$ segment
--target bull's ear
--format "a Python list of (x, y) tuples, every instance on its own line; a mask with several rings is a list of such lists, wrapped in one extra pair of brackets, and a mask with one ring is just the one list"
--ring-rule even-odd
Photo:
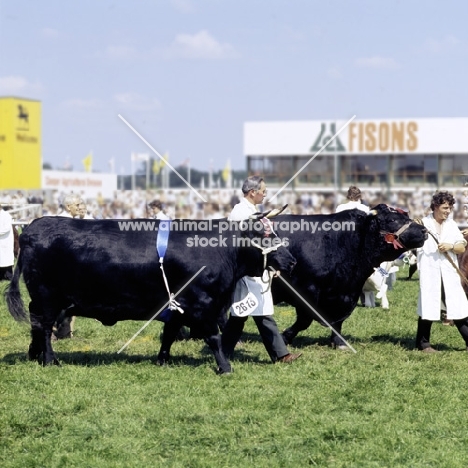
[(270, 213), (265, 216), (270, 219), (271, 218), (275, 217), (282, 213), (288, 206), (288, 204), (286, 204), (280, 209), (272, 209)]
[(374, 216), (378, 214), (377, 210), (374, 209), (374, 210), (369, 211), (368, 215), (370, 215)]

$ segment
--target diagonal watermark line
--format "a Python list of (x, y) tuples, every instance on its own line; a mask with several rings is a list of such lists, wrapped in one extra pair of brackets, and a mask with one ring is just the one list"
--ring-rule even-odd
[(340, 133), (356, 118), (356, 115), (352, 115), (354, 116), (346, 122), (344, 126), (340, 128), (330, 140), (326, 143), (312, 156), (310, 160), (306, 163), (286, 182), (268, 201), (269, 202), (273, 201), (300, 173), (312, 162), (314, 158), (320, 154), (333, 140), (337, 138)]
[(206, 203), (207, 201), (180, 173), (167, 161), (163, 158), (157, 150), (137, 131), (120, 113), (118, 116), (137, 136), (168, 166), (172, 169), (185, 184), (199, 197)]
[[(347, 346), (355, 353), (357, 353), (357, 351), (345, 340), (341, 334), (336, 331), (333, 327), (327, 320), (323, 318), (321, 314), (307, 302), (305, 298), (300, 295), (281, 275), (277, 277), (282, 280), (304, 303), (327, 325), (336, 335), (340, 337)], [(276, 271), (270, 266), (269, 268), (273, 271)]]
[[(169, 305), (170, 301), (169, 301), (164, 305), (144, 324), (132, 337), (117, 353), (119, 354), (139, 335), (158, 315)], [(174, 296), (171, 297), (171, 299), (175, 299), (195, 278), (199, 275), (202, 270), (206, 268), (206, 266), (203, 266), (185, 283)]]

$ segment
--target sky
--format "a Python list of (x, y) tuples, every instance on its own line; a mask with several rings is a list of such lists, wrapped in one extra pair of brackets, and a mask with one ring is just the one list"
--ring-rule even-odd
[(468, 117), (468, 3), (464, 0), (329, 0), (208, 0), (112, 1), (0, 0), (0, 96), (14, 96), (40, 100), (42, 104), (42, 158), (56, 170), (70, 163), (75, 170), (84, 170), (82, 161), (92, 150), (94, 171), (110, 173), (112, 159), (117, 174), (131, 173), (131, 152), (155, 154), (119, 116), (123, 118), (160, 154), (167, 154), (174, 167), (190, 160), (190, 166), (203, 171), (223, 169), (229, 160), (233, 169), (246, 169), (243, 147), (243, 124), (252, 121), (347, 120), (355, 114), (357, 119), (388, 118)]

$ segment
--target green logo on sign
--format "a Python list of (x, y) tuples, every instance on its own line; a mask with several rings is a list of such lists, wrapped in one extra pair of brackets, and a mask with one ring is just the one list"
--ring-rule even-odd
[[(326, 124), (322, 122), (320, 133), (315, 141), (313, 145), (310, 149), (311, 152), (316, 152), (318, 151), (331, 140), (336, 133), (336, 123), (330, 123), (329, 130), (328, 134), (326, 136)], [(328, 152), (347, 151), (337, 135), (333, 141), (324, 148), (324, 151)]]

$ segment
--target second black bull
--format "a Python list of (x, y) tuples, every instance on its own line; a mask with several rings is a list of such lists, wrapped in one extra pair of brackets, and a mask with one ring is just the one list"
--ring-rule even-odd
[[(288, 250), (296, 259), (297, 263), (291, 275), (282, 277), (293, 287), (288, 287), (281, 278), (273, 280), (272, 291), (275, 304), (285, 302), (295, 306), (297, 317), (295, 323), (283, 332), (285, 343), (290, 344), (297, 334), (309, 327), (314, 320), (324, 323), (307, 304), (313, 307), (340, 335), (343, 322), (352, 312), (356, 306), (365, 281), (382, 262), (395, 260), (405, 251), (422, 246), (427, 238), (427, 230), (422, 226), (414, 222), (401, 210), (381, 204), (373, 208), (369, 214), (356, 209), (329, 215), (283, 215), (275, 219), (275, 230), (279, 237), (288, 239)], [(342, 347), (346, 344), (336, 333), (332, 332), (330, 344), (334, 347)], [(301, 225), (299, 230), (292, 229), (298, 226), (298, 221)]]

